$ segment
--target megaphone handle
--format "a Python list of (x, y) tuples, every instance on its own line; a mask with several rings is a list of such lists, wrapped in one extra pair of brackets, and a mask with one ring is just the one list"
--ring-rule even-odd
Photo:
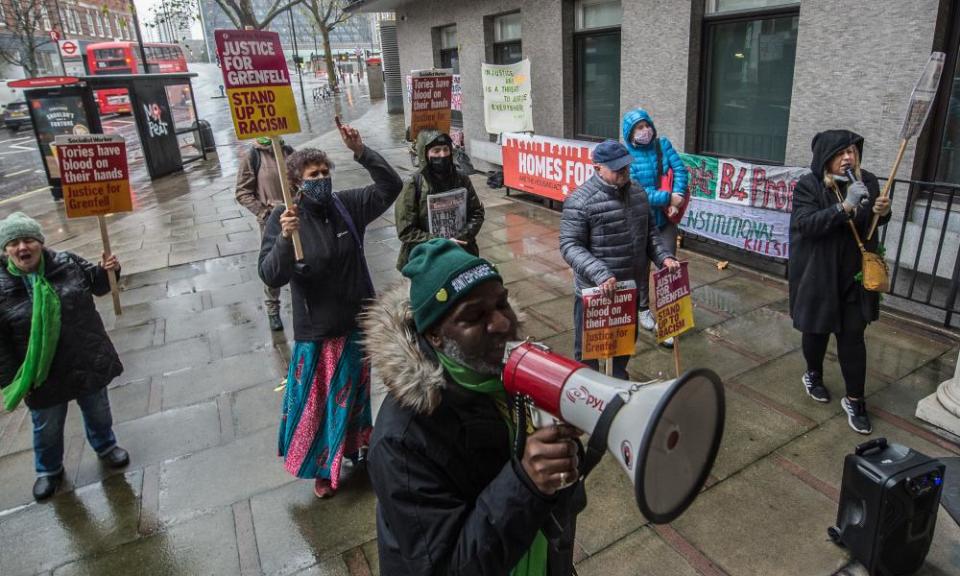
[(581, 462), (579, 473), (581, 480), (586, 478), (599, 462), (606, 451), (608, 436), (611, 425), (618, 412), (626, 404), (621, 394), (615, 394), (605, 407), (590, 436), (586, 449), (584, 458)]
[(514, 450), (518, 460), (522, 460), (524, 453), (527, 436), (527, 399), (523, 394), (518, 394), (513, 396), (514, 421), (517, 427), (514, 442)]

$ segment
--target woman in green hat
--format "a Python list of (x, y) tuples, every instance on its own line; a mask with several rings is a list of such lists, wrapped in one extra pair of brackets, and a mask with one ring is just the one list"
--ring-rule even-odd
[(124, 370), (117, 353), (105, 330), (92, 298), (110, 292), (108, 273), (120, 270), (116, 256), (104, 257), (98, 266), (68, 252), (55, 252), (44, 247), (45, 239), (39, 223), (18, 211), (0, 221), (0, 244), (4, 252), (0, 259), (0, 333), (5, 335), (0, 341), (0, 389), (6, 411), (14, 410), (23, 399), (30, 410), (33, 423), (35, 464), (37, 477), (32, 493), (37, 501), (54, 495), (63, 477), (64, 425), (69, 400), (76, 400), (82, 412), (87, 440), (107, 467), (118, 468), (129, 464), (129, 454), (117, 445), (106, 386)]

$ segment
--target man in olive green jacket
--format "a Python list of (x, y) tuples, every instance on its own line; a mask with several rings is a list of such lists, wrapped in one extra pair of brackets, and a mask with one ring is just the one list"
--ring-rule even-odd
[(434, 130), (421, 130), (417, 137), (416, 146), (420, 168), (406, 184), (395, 204), (395, 221), (399, 239), (403, 242), (396, 267), (401, 270), (407, 262), (410, 253), (415, 246), (436, 237), (429, 232), (428, 206), (427, 196), (465, 187), (467, 194), (466, 218), (464, 227), (451, 238), (472, 254), (479, 255), (476, 237), (484, 221), (484, 208), (469, 178), (458, 171), (454, 164), (452, 140), (448, 135)]

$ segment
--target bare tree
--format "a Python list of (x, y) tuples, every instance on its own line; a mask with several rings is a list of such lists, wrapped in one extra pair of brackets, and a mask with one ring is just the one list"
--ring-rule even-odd
[(303, 0), (303, 5), (313, 18), (322, 37), (324, 54), (329, 85), (332, 90), (337, 90), (339, 84), (335, 73), (333, 57), (330, 42), (330, 33), (339, 25), (344, 23), (350, 18), (350, 14), (345, 12), (343, 8), (349, 3), (345, 0)]
[[(266, 29), (277, 16), (294, 6), (301, 4), (305, 0), (273, 0), (267, 9), (266, 14), (260, 17), (255, 9), (254, 0), (215, 0), (216, 4), (221, 8), (237, 29), (243, 29), (248, 26), (258, 30)], [(163, 0), (162, 5), (163, 9), (157, 12), (152, 24), (157, 26), (187, 14), (192, 18), (199, 18), (199, 9), (196, 0)]]
[(0, 36), (0, 59), (13, 65), (22, 67), (27, 77), (36, 77), (39, 73), (38, 49), (52, 42), (51, 38), (41, 30), (42, 16), (46, 0), (0, 0), (8, 16), (7, 22), (12, 23), (6, 36)]

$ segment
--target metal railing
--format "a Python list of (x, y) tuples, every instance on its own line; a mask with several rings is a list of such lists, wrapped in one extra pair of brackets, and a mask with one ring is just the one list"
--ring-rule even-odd
[(880, 241), (886, 248), (885, 258), (890, 266), (890, 295), (945, 312), (944, 326), (950, 326), (954, 315), (960, 312), (958, 293), (960, 284), (960, 185), (909, 180), (894, 180), (891, 189), (891, 197), (896, 198), (902, 194), (905, 186), (907, 195), (905, 203), (894, 202), (902, 214), (895, 214), (889, 224), (879, 230)]

